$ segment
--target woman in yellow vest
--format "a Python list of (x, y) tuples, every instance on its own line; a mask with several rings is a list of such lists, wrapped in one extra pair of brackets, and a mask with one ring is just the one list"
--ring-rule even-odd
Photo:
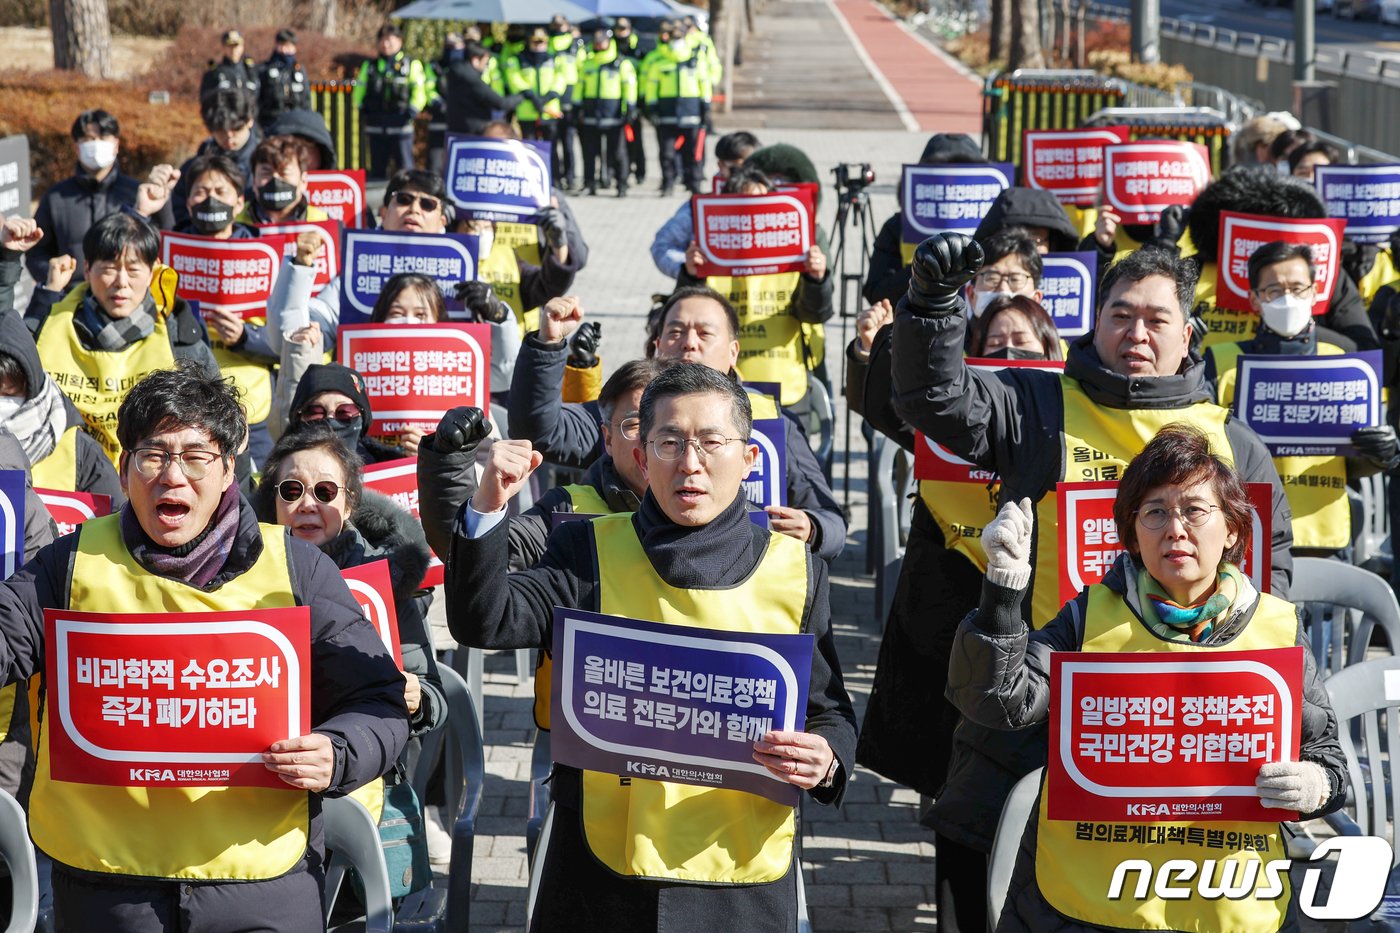
[[(699, 275), (703, 257), (697, 242), (691, 241), (676, 287), (681, 288), (703, 285), (723, 294), (739, 313), (741, 349), (737, 369), (747, 381), (779, 384), (781, 406), (799, 412), (807, 409), (808, 373), (816, 365), (801, 326), (822, 324), (833, 316), (833, 282), (821, 242), (810, 246), (801, 271), (749, 276)], [(750, 162), (732, 171), (725, 185), (726, 193), (752, 195), (771, 194), (775, 184)]]
[[(826, 571), (800, 542), (749, 523), (741, 482), (758, 449), (741, 441), (751, 432), (749, 395), (724, 374), (700, 363), (676, 363), (653, 379), (640, 401), (640, 446), (633, 455), (649, 484), (638, 512), (569, 523), (552, 534), (540, 564), (528, 571), (506, 574), (510, 551), (504, 507), (543, 459), (526, 440), (497, 441), (479, 488), (463, 512), (464, 528), (454, 536), (448, 578), (451, 632), (463, 643), (488, 649), (550, 645), (552, 605), (718, 630), (811, 633), (815, 639), (804, 731), (769, 731), (752, 745), (752, 757), (775, 777), (802, 789), (818, 804), (836, 804), (843, 794), (855, 738), (853, 715), (833, 649)], [(531, 919), (532, 930), (786, 931), (796, 928), (795, 810), (746, 793), (556, 767), (552, 781), (553, 829), (534, 854), (540, 881)]]
[(541, 211), (537, 225), (462, 218), (453, 223), (453, 232), (472, 234), (478, 236), (478, 260), (477, 279), (490, 285), (498, 297), (511, 308), (523, 334), (539, 328), (539, 308), (546, 302), (568, 292), (582, 263), (571, 251), (568, 223), (564, 212), (555, 205)]
[[(1103, 582), (1086, 588), (1045, 627), (1029, 633), (1019, 609), (1029, 578), (1033, 511), (1029, 500), (1007, 503), (983, 536), (989, 563), (980, 609), (958, 628), (950, 673), (950, 695), (967, 717), (992, 728), (1013, 729), (1045, 721), (1050, 711), (1050, 652), (1163, 652), (1185, 663), (1216, 650), (1252, 650), (1303, 646), (1304, 662), (1299, 760), (1263, 763), (1254, 784), (1261, 804), (1312, 818), (1340, 807), (1348, 785), (1335, 720), (1293, 604), (1255, 590), (1239, 566), (1251, 529), (1250, 503), (1238, 474), (1212, 451), (1208, 436), (1190, 426), (1174, 423), (1163, 428), (1125, 470), (1114, 506), (1114, 519), (1125, 549)], [(998, 931), (1059, 929), (1184, 930), (1217, 933), (1257, 933), (1297, 927), (1288, 886), (1270, 896), (1267, 873), (1260, 870), (1251, 892), (1240, 899), (1206, 899), (1193, 890), (1184, 898), (1162, 898), (1160, 882), (1141, 898), (1107, 896), (1117, 864), (1126, 859), (1145, 859), (1155, 870), (1169, 860), (1245, 863), (1288, 858), (1277, 822), (1224, 821), (1152, 823), (1168, 830), (1164, 842), (1148, 844), (1083, 838), (1073, 819), (1049, 819), (1050, 792), (1043, 783), (1038, 803), (1027, 824)], [(1265, 843), (1211, 845), (1197, 827)], [(1131, 840), (1134, 820), (1121, 821)]]
[(59, 716), (44, 717), (37, 741), (37, 767), (29, 806), (30, 832), (37, 847), (52, 859), (56, 926), (59, 931), (119, 930), (141, 933), (182, 929), (324, 931), (319, 878), (323, 862), (320, 795), (346, 793), (390, 770), (408, 734), (402, 677), (360, 612), (333, 563), (308, 543), (291, 539), (282, 528), (260, 525), (234, 482), (233, 457), (246, 437), (246, 419), (236, 392), (228, 383), (187, 365), (151, 374), (129, 391), (120, 409), (117, 430), (122, 449), (119, 473), (129, 500), (120, 513), (86, 522), (79, 531), (48, 546), (0, 587), (0, 660), (10, 682), (43, 672), (46, 659), (43, 610), (153, 613), (236, 611), (305, 606), (310, 613), (310, 732), (272, 743), (261, 759), (287, 788), (76, 783), (54, 777), (63, 746), (50, 740)]
[[(1238, 358), (1245, 354), (1291, 357), (1331, 356), (1355, 351), (1355, 343), (1347, 337), (1317, 325), (1313, 316), (1315, 271), (1310, 247), (1275, 240), (1258, 248), (1248, 259), (1251, 307), (1261, 317), (1256, 336), (1246, 341), (1216, 344), (1205, 351), (1206, 378), (1215, 382), (1219, 404), (1234, 409)], [(1400, 447), (1393, 427), (1387, 424), (1354, 430), (1350, 438), (1358, 456), (1277, 456), (1273, 457), (1292, 511), (1293, 549), (1298, 556), (1332, 556), (1352, 541), (1351, 508), (1347, 493), (1347, 480), (1365, 477), (1400, 465)]]

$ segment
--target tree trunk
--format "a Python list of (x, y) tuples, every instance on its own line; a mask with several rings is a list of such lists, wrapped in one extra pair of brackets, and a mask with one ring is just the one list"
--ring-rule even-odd
[(723, 71), (720, 87), (712, 90), (724, 94), (723, 112), (730, 112), (733, 106), (732, 99), (733, 76), (738, 38), (738, 12), (735, 8), (735, 4), (739, 0), (710, 0), (709, 33), (716, 46), (716, 51), (719, 57)]
[(1005, 61), (1009, 55), (1011, 28), (1011, 0), (991, 0), (990, 5), (991, 10), (989, 48), (989, 59), (993, 61)]
[(111, 73), (111, 42), (107, 0), (50, 0), (50, 12), (54, 52), (54, 64), (57, 69), (75, 71), (94, 78), (108, 77)]
[(313, 0), (310, 11), (308, 27), (313, 31), (319, 32), (328, 37), (335, 37), (337, 27), (337, 0)]
[(1039, 0), (1014, 0), (1011, 11), (1011, 37), (1008, 70), (1014, 70), (1020, 68), (1045, 68), (1045, 60), (1042, 49)]
[(1066, 63), (1070, 60), (1071, 54), (1072, 33), (1073, 27), (1071, 0), (1059, 0), (1059, 17), (1061, 26), (1059, 58)]

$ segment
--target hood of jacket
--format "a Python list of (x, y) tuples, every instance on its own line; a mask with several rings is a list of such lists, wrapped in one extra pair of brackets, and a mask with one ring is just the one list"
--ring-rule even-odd
[(1002, 191), (983, 218), (973, 237), (980, 241), (1005, 227), (1013, 225), (1043, 227), (1050, 231), (1050, 252), (1064, 252), (1076, 250), (1080, 239), (1079, 233), (1052, 192), (1022, 187), (1012, 187)]
[(25, 399), (30, 401), (38, 395), (48, 377), (40, 362), (39, 355), (32, 335), (19, 314), (12, 310), (0, 311), (0, 351), (9, 355), (17, 361), (26, 379), (26, 388)]
[(1203, 401), (1213, 401), (1214, 395), (1205, 377), (1205, 363), (1199, 355), (1190, 354), (1180, 372), (1166, 376), (1124, 376), (1109, 369), (1102, 361), (1093, 343), (1093, 333), (1089, 332), (1071, 343), (1066, 361), (1065, 375), (1078, 381), (1092, 401), (1106, 407), (1124, 409), (1169, 409), (1182, 408)]
[(1316, 190), (1311, 184), (1292, 177), (1279, 175), (1274, 166), (1237, 166), (1226, 171), (1198, 194), (1191, 206), (1188, 223), (1191, 239), (1202, 262), (1216, 262), (1218, 258), (1219, 216), (1225, 210), (1253, 214), (1299, 219), (1327, 217), (1326, 209)]
[(968, 135), (960, 133), (937, 133), (929, 139), (918, 162), (923, 165), (950, 164), (984, 164), (988, 162), (979, 145)]
[(820, 177), (812, 161), (804, 151), (790, 144), (773, 144), (759, 149), (749, 155), (745, 160), (745, 164), (754, 166), (766, 174), (779, 177), (787, 182), (805, 182), (818, 184), (814, 200), (814, 208), (819, 207), (821, 191)]
[(291, 110), (279, 114), (267, 129), (268, 136), (293, 135), (306, 138), (317, 146), (321, 153), (321, 169), (334, 169), (338, 166), (334, 144), (324, 119), (318, 112), (307, 110)]

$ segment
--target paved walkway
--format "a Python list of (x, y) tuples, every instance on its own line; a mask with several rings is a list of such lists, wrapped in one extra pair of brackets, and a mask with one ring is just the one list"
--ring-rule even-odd
[[(894, 189), (901, 163), (916, 161), (930, 129), (975, 131), (975, 126), (955, 123), (958, 114), (974, 113), (979, 88), (967, 79), (950, 80), (948, 66), (891, 21), (866, 20), (847, 10), (854, 30), (868, 42), (891, 43), (892, 29), (925, 57), (930, 90), (904, 85), (904, 107), (922, 127), (914, 132), (866, 68), (828, 0), (769, 0), (757, 20), (758, 33), (745, 43), (745, 63), (736, 75), (736, 110), (717, 117), (718, 132), (739, 128), (753, 129), (764, 143), (787, 142), (806, 150), (826, 182), (820, 218), (829, 231), (834, 224), (829, 169), (839, 162), (871, 162), (878, 178), (870, 199), (876, 225), (895, 210)], [(804, 873), (813, 928), (817, 931), (910, 931), (934, 928), (932, 835), (916, 823), (917, 795), (859, 768), (840, 811), (809, 805), (804, 815)], [(524, 845), (528, 774), (533, 728), (530, 685), (517, 683), (510, 653), (488, 655), (484, 698), (488, 770), (473, 867), (472, 931), (522, 930), (528, 876)], [(574, 196), (570, 201), (591, 246), (591, 257), (575, 284), (589, 315), (604, 321), (603, 357), (608, 371), (642, 351), (641, 326), (653, 292), (666, 292), (674, 285), (656, 270), (647, 251), (653, 233), (684, 201), (683, 196), (661, 199), (650, 182), (627, 198)], [(831, 575), (831, 600), (839, 653), (859, 718), (868, 698), (880, 634), (872, 579), (864, 574), (866, 527), (865, 447), (858, 430), (851, 436), (850, 537)], [(840, 349), (851, 333), (834, 320), (828, 330), (834, 378), (840, 383)], [(933, 115), (917, 103), (923, 97), (934, 98), (947, 118), (942, 125), (922, 124)], [(834, 0), (840, 7), (859, 9), (867, 0)], [(841, 95), (841, 102), (812, 99), (812, 92)], [(849, 308), (854, 314), (860, 297), (852, 291)]]

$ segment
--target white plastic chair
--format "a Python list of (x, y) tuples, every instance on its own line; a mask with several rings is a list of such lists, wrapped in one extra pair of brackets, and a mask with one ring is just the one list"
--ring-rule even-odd
[(28, 833), (26, 813), (9, 793), (0, 790), (0, 852), (9, 868), (13, 902), (10, 921), (3, 933), (27, 933), (35, 928), (38, 915), (39, 896), (35, 853)]
[(394, 917), (386, 864), (377, 826), (369, 811), (356, 799), (348, 797), (323, 799), (322, 810), (326, 848), (331, 852), (327, 863), (323, 903), (328, 925), (334, 904), (348, 873), (352, 868), (362, 881), (365, 915), (363, 919), (363, 933), (392, 933)]
[(1288, 599), (1303, 609), (1305, 627), (1322, 676), (1327, 677), (1364, 659), (1374, 629), (1378, 627), (1384, 631), (1392, 655), (1400, 645), (1400, 605), (1390, 584), (1374, 573), (1336, 560), (1304, 557), (1294, 559), (1294, 577)]
[[(1395, 814), (1400, 812), (1400, 783), (1396, 779), (1400, 761), (1400, 658), (1390, 657), (1371, 660), (1352, 665), (1328, 678), (1325, 684), (1339, 727), (1339, 739), (1345, 756), (1350, 788), (1345, 809), (1324, 818), (1341, 835), (1373, 835), (1392, 840)], [(1400, 850), (1392, 857), (1392, 868), (1400, 864)]]
[(811, 415), (816, 421), (816, 429), (809, 439), (815, 455), (828, 483), (832, 483), (832, 472), (835, 438), (835, 411), (830, 391), (825, 383), (809, 372), (808, 377), (808, 390), (811, 401)]
[(412, 780), (414, 788), (422, 800), (436, 760), (441, 752), (444, 772), (445, 804), (439, 809), (453, 842), (448, 882), (445, 930), (465, 932), (468, 928), (470, 912), (470, 893), (475, 827), (484, 785), (484, 744), (473, 697), (461, 675), (449, 665), (440, 664), (438, 668), (448, 705), (448, 715), (444, 728), (424, 737), (422, 753)]
[(996, 927), (1007, 897), (1013, 872), (1025, 829), (1038, 797), (1043, 769), (1039, 768), (1019, 780), (1013, 788), (1000, 816), (988, 865), (988, 916), (989, 930)]
[(532, 861), (549, 804), (549, 793), (547, 782), (552, 772), (552, 757), (549, 731), (537, 729), (533, 745), (531, 763), (526, 832), (527, 860)]

